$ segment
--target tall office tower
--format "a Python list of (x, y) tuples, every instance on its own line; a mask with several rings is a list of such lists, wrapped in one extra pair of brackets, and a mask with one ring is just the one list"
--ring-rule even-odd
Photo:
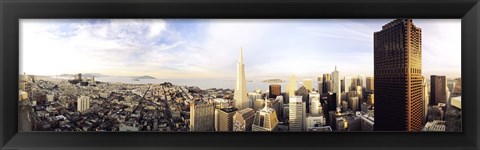
[(357, 86), (355, 92), (356, 90), (356, 93), (360, 100), (362, 100), (364, 95), (365, 95), (364, 92), (364, 90), (362, 86)]
[(322, 93), (323, 91), (323, 76), (322, 78), (321, 76), (317, 78), (317, 85), (318, 83), (317, 87), (318, 85), (317, 91), (318, 89), (318, 93)]
[(230, 108), (226, 108), (218, 109), (218, 116), (217, 127), (217, 131), (233, 131), (233, 117), (237, 110), (237, 109), (232, 107)]
[(190, 104), (190, 131), (214, 131), (214, 117), (215, 119), (214, 110), (214, 104), (201, 101), (192, 101)]
[[(326, 113), (325, 117), (326, 116), (328, 115), (328, 111), (336, 111), (337, 106), (336, 101), (336, 93), (324, 93), (320, 95), (320, 101), (322, 104), (324, 110), (322, 110)], [(339, 94), (338, 96), (340, 96)]]
[(341, 88), (341, 92), (339, 93), (344, 93), (345, 91), (345, 83), (344, 79), (341, 79), (340, 82)]
[(306, 114), (305, 105), (306, 105), (305, 102), (302, 101), (302, 96), (293, 96), (288, 99), (290, 99), (289, 106), (289, 131), (303, 131)]
[(271, 84), (273, 85), (269, 85), (269, 98), (275, 98), (280, 95), (281, 95), (281, 85), (277, 84)]
[(307, 106), (306, 112), (309, 112), (309, 106), (308, 108), (309, 100), (309, 91), (303, 86), (302, 86), (297, 90), (296, 95), (298, 96), (302, 96), (302, 102), (305, 102)]
[[(331, 74), (323, 74), (323, 81), (322, 79), (323, 83), (323, 89), (322, 87), (323, 91), (320, 93), (325, 93), (332, 92), (328, 90), (331, 90)], [(329, 82), (330, 84), (330, 85), (328, 84)]]
[(422, 90), (423, 94), (424, 110), (424, 115), (423, 118), (425, 123), (427, 121), (428, 111), (429, 101), (428, 84), (427, 80), (423, 77), (422, 78)]
[[(276, 112), (273, 108), (268, 107), (266, 104), (264, 108), (257, 111), (252, 125), (252, 131), (277, 131), (278, 129), (278, 120)], [(267, 99), (265, 97), (265, 103), (267, 103)]]
[(366, 77), (363, 75), (359, 75), (358, 78), (359, 82), (359, 86), (366, 87)]
[(333, 82), (330, 80), (325, 83), (324, 84), (325, 89), (324, 90), (325, 93), (333, 93)]
[(369, 94), (367, 98), (367, 104), (374, 105), (374, 94)]
[(369, 92), (370, 93), (374, 91), (374, 78), (372, 77), (366, 77), (366, 85), (365, 89), (366, 87), (366, 92)]
[(344, 89), (345, 93), (347, 93), (352, 90), (352, 78), (348, 76), (345, 76), (344, 79)]
[(303, 82), (303, 84), (308, 91), (311, 92), (312, 92), (313, 88), (312, 84), (312, 80), (310, 79), (304, 79)]
[(253, 109), (251, 108), (245, 108), (245, 109), (237, 111), (233, 117), (233, 131), (252, 131), (252, 126), (255, 115), (255, 113)]
[(294, 96), (295, 96), (295, 92), (297, 89), (296, 77), (293, 75), (292, 75), (289, 80), (289, 82), (287, 92), (289, 97)]
[(348, 105), (350, 110), (354, 111), (354, 112), (359, 110), (359, 97), (357, 96), (352, 96), (354, 97), (349, 97), (348, 101)]
[[(340, 78), (338, 70), (337, 72), (337, 68), (335, 65), (335, 69), (332, 73), (332, 87), (333, 87), (332, 91), (333, 93), (337, 93), (337, 95), (340, 95), (341, 94), (340, 90), (341, 92)], [(337, 106), (341, 104), (340, 96), (338, 96), (337, 99)]]
[(78, 98), (77, 101), (77, 110), (78, 112), (82, 112), (90, 108), (90, 98), (87, 96), (82, 96)]
[(314, 114), (318, 114), (322, 113), (320, 112), (322, 108), (321, 107), (320, 98), (320, 94), (316, 92), (313, 92), (309, 94), (309, 102), (310, 102), (307, 107), (309, 107), (310, 112), (308, 113)]
[(446, 77), (444, 76), (431, 75), (430, 84), (431, 82), (431, 84), (430, 104), (435, 105), (439, 103), (443, 103), (446, 104), (447, 102), (447, 86)]
[(461, 78), (456, 78), (456, 80), (455, 78), (453, 82), (452, 97), (461, 96), (462, 94), (462, 90), (461, 86), (462, 86), (461, 82)]
[(236, 84), (234, 94), (235, 107), (240, 110), (249, 107), (249, 102), (247, 96), (246, 84), (245, 73), (245, 67), (243, 63), (243, 60), (242, 49), (240, 49), (240, 54), (239, 59), (237, 65), (237, 73)]
[(262, 93), (253, 92), (249, 92), (248, 94), (249, 102), (249, 108), (254, 108), (255, 102), (257, 99), (262, 99)]
[(278, 112), (277, 110), (277, 116), (281, 116), (277, 118), (280, 119), (278, 120), (284, 121), (284, 115), (283, 110), (285, 106), (284, 105), (285, 103), (284, 98), (281, 94), (280, 96), (278, 96), (274, 99), (277, 101), (278, 101), (280, 109), (279, 110)]
[(277, 117), (278, 120), (284, 120), (279, 118), (283, 117), (282, 114), (283, 108), (281, 102), (283, 102), (278, 99), (275, 99), (271, 98), (267, 100), (268, 107), (269, 107), (275, 110)]
[(374, 110), (375, 119), (374, 130), (379, 131), (421, 131), (423, 127), (422, 123), (423, 119), (423, 113), (422, 79), (421, 39), (421, 29), (417, 27), (413, 24), (412, 19), (397, 19), (381, 27), (382, 30), (374, 33), (374, 74), (375, 80), (374, 84), (375, 88), (375, 112)]

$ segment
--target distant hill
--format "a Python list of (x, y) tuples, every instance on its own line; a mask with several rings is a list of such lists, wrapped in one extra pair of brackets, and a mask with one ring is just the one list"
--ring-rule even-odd
[[(98, 77), (107, 77), (107, 75), (105, 75), (98, 73), (81, 73), (83, 77), (89, 77), (93, 76)], [(57, 76), (64, 77), (70, 77), (78, 75), (79, 74), (62, 74)]]
[(98, 73), (82, 73), (82, 76), (90, 76), (101, 77), (105, 77), (109, 75), (105, 75)]
[[(82, 77), (87, 77), (89, 78), (93, 76), (98, 77), (113, 77), (111, 76), (98, 73), (81, 73), (82, 75)], [(115, 76), (118, 77), (127, 77), (135, 79), (156, 79), (156, 78), (151, 76), (145, 75), (143, 76)], [(62, 75), (58, 75), (56, 76), (65, 77), (72, 77), (77, 75), (79, 74), (60, 74)]]
[(267, 79), (269, 80), (264, 80), (261, 82), (268, 83), (281, 83), (286, 81), (279, 79)]
[(145, 75), (143, 76), (132, 77), (135, 79), (157, 79), (155, 77)]

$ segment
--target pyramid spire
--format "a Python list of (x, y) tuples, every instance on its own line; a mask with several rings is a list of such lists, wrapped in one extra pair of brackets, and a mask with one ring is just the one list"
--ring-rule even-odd
[(337, 71), (337, 66), (335, 64), (335, 71)]
[(243, 51), (242, 46), (240, 50), (239, 61), (241, 63), (243, 63)]
[(235, 106), (235, 107), (240, 110), (249, 107), (248, 99), (247, 94), (246, 86), (245, 73), (245, 67), (243, 63), (243, 56), (242, 52), (243, 50), (241, 47), (240, 52), (239, 59), (237, 65), (237, 76), (234, 94)]

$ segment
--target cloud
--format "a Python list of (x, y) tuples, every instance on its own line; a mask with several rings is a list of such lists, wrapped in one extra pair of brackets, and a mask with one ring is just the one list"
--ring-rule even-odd
[(22, 70), (38, 74), (55, 74), (81, 72), (92, 72), (104, 70), (112, 70), (129, 68), (130, 62), (141, 62), (143, 53), (152, 48), (167, 49), (173, 47), (167, 43), (162, 43), (158, 48), (155, 41), (160, 40), (159, 36), (166, 30), (166, 22), (159, 20), (76, 20), (41, 20), (21, 19), (21, 43), (22, 58), (21, 69)]
[[(352, 20), (291, 20), (201, 19), (197, 20), (183, 19), (166, 20), (158, 19), (103, 19), (43, 20), (21, 19), (21, 72), (50, 75), (55, 74), (85, 72), (96, 72), (115, 75), (150, 75), (162, 78), (207, 78), (234, 77), (240, 48), (243, 48), (244, 63), (246, 68), (246, 77), (251, 78), (274, 77), (287, 77), (293, 74), (313, 78), (324, 73), (331, 73), (336, 65), (339, 69), (341, 76), (373, 75), (373, 32), (381, 30), (381, 26), (392, 20), (379, 19), (365, 20), (360, 19)], [(424, 75), (435, 74), (460, 74), (460, 20), (427, 20), (415, 19), (413, 23), (422, 28), (423, 36), (423, 61)]]

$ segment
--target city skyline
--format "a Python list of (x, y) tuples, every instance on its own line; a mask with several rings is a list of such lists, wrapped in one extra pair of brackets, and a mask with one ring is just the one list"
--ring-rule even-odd
[[(19, 131), (191, 131), (195, 132), (214, 131), (281, 131), (300, 132), (307, 131), (324, 132), (337, 131), (341, 132), (372, 131), (404, 131), (411, 132), (462, 131), (461, 104), (461, 77), (447, 82), (446, 74), (430, 75), (431, 81), (421, 74), (425, 71), (424, 56), (433, 54), (424, 51), (425, 26), (421, 26), (409, 18), (390, 20), (373, 32), (373, 76), (359, 71), (350, 76), (348, 71), (343, 72), (335, 63), (333, 72), (326, 71), (308, 66), (317, 60), (290, 60), (316, 51), (296, 51), (287, 57), (266, 60), (254, 59), (256, 65), (248, 66), (244, 62), (253, 58), (245, 59), (243, 48), (238, 49), (236, 64), (231, 68), (236, 68), (235, 80), (225, 80), (213, 74), (207, 75), (217, 80), (205, 80), (211, 88), (203, 88), (199, 79), (181, 79), (187, 82), (165, 80), (146, 77), (117, 78), (109, 81), (101, 80), (91, 75), (79, 73), (74, 75), (48, 76), (25, 74), (19, 74)], [(90, 67), (88, 63), (99, 63), (89, 58), (74, 60), (88, 55), (93, 50), (84, 48), (85, 53), (73, 54), (65, 52), (63, 58), (52, 53), (48, 56), (37, 56), (27, 61), (56, 60), (57, 62), (47, 67), (47, 71), (51, 68), (56, 68), (59, 63), (74, 70), (78, 70), (84, 66)], [(156, 44), (148, 39), (134, 39), (142, 36), (127, 36), (131, 34), (144, 34), (149, 38), (162, 36), (158, 29), (161, 22), (157, 22), (156, 26), (146, 29), (126, 30), (142, 24), (128, 25), (117, 34), (129, 33), (117, 40), (135, 46), (151, 46)], [(187, 58), (170, 58), (162, 64), (180, 73), (177, 78), (185, 78), (189, 74), (196, 76), (190, 69), (204, 65), (200, 62), (189, 66), (187, 62), (194, 61)], [(250, 76), (291, 76), (287, 82), (274, 79), (255, 82), (245, 75), (252, 71), (266, 66)], [(323, 74), (314, 74), (318, 81), (314, 84), (312, 79), (298, 80), (296, 74), (303, 71), (323, 71)], [(269, 51), (265, 50), (248, 56), (253, 57), (274, 55), (288, 51)], [(229, 62), (224, 62), (211, 55), (209, 60), (217, 63), (211, 64), (210, 68), (221, 66), (230, 66)], [(367, 57), (353, 52), (356, 57), (345, 61), (355, 66)], [(152, 66), (135, 61), (132, 65), (147, 68), (124, 67), (126, 72), (137, 69), (147, 69)], [(330, 54), (340, 58), (332, 58), (334, 62), (343, 62), (345, 57), (336, 51)], [(124, 60), (137, 60), (144, 57), (142, 52), (130, 56)], [(113, 54), (104, 56), (108, 63), (115, 64), (111, 59), (116, 58)], [(67, 38), (73, 37), (64, 31), (50, 31), (59, 33)], [(344, 41), (349, 44), (331, 43), (337, 46), (349, 45), (356, 42)], [(257, 90), (247, 92), (252, 85), (259, 86)], [(175, 64), (185, 60), (187, 68)], [(448, 57), (435, 59), (445, 62), (451, 61)], [(230, 54), (220, 57), (229, 61)], [(107, 63), (96, 66), (101, 68), (110, 65)], [(63, 64), (59, 60), (71, 58)], [(152, 69), (153, 72), (161, 72), (165, 70)], [(219, 74), (230, 70), (217, 70)], [(215, 83), (221, 79), (225, 85)], [(155, 59), (146, 62), (158, 63)], [(450, 44), (441, 43), (444, 48)], [(135, 40), (146, 42), (138, 44)], [(333, 31), (331, 35), (340, 35)], [(173, 49), (175, 53), (182, 49)], [(448, 70), (448, 66), (440, 68)], [(133, 62), (123, 62), (129, 65)], [(265, 91), (260, 89), (268, 87)], [(311, 57), (317, 58), (318, 54)], [(59, 59), (47, 59), (53, 57)]]
[[(131, 76), (149, 75), (159, 78), (217, 78), (221, 77), (230, 78), (235, 78), (235, 68), (239, 48), (243, 48), (245, 69), (247, 80), (258, 78), (286, 78), (293, 74), (300, 77), (317, 77), (322, 74), (330, 72), (337, 66), (340, 73), (340, 77), (364, 75), (373, 77), (373, 32), (378, 30), (381, 25), (388, 23), (390, 19), (374, 19), (334, 20), (330, 19), (312, 20), (169, 20), (113, 20), (109, 19), (67, 20), (43, 20), (21, 19), (20, 24), (21, 46), (20, 73), (43, 75), (55, 75), (67, 73), (98, 73), (110, 75)], [(460, 77), (460, 20), (447, 20), (415, 19), (413, 23), (423, 27), (422, 50), (425, 54), (422, 58), (423, 64), (423, 76), (437, 75), (446, 75), (448, 79)]]

